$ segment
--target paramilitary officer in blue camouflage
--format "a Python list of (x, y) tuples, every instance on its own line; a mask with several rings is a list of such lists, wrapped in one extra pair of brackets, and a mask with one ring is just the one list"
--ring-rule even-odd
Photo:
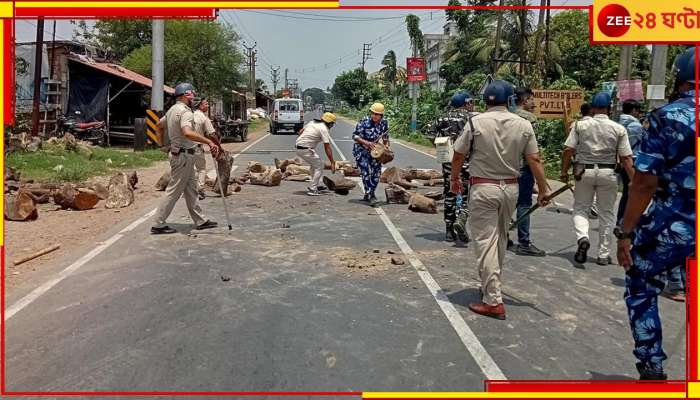
[(675, 83), (674, 92), (670, 103), (651, 112), (648, 117), (649, 127), (640, 142), (635, 165), (636, 172), (633, 177), (622, 225), (614, 230), (618, 241), (618, 262), (626, 271), (625, 296), (635, 347), (633, 353), (639, 361), (636, 366), (642, 380), (666, 380), (662, 364), (667, 358), (662, 346), (662, 332), (657, 299), (664, 287), (663, 274), (675, 268), (685, 268), (686, 259), (694, 254), (696, 243), (696, 168), (695, 145), (697, 136), (695, 110), (697, 106), (693, 88), (695, 80), (695, 54), (692, 47), (677, 58), (674, 64)]

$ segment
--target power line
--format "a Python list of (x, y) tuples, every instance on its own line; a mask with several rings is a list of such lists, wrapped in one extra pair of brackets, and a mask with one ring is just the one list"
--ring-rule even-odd
[(308, 17), (284, 14), (276, 13), (267, 11), (263, 11), (251, 10), (240, 9), (239, 11), (273, 16), (291, 19), (310, 21), (321, 21), (344, 22), (374, 22), (380, 20), (392, 20), (394, 19), (405, 18), (400, 16), (396, 17), (365, 18), (342, 18), (329, 16), (319, 17)]

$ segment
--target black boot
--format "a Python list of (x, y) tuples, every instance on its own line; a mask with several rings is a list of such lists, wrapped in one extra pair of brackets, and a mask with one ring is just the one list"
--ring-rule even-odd
[(662, 366), (653, 366), (649, 363), (637, 362), (636, 367), (640, 375), (640, 380), (667, 380), (667, 376), (664, 372)]
[(456, 239), (456, 235), (453, 224), (449, 223), (447, 224), (446, 225), (446, 235), (445, 240), (449, 242), (454, 242)]

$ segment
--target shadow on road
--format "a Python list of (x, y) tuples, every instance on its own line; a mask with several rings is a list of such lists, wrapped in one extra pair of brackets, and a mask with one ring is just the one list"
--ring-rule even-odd
[[(464, 307), (468, 307), (469, 303), (478, 302), (481, 300), (479, 294), (479, 289), (475, 288), (466, 288), (457, 292), (449, 294), (446, 294), (449, 300), (454, 304)], [(504, 304), (507, 306), (522, 307), (528, 307), (546, 316), (551, 318), (552, 315), (538, 308), (536, 304), (525, 301), (522, 300), (505, 292), (502, 292), (504, 299)]]

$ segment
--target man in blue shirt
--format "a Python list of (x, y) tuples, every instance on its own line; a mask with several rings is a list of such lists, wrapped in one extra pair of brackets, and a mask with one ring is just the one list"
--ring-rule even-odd
[(664, 287), (662, 275), (673, 268), (685, 266), (687, 258), (694, 254), (696, 243), (695, 233), (696, 213), (696, 159), (695, 154), (696, 130), (695, 110), (697, 106), (693, 89), (695, 80), (695, 54), (692, 47), (677, 58), (674, 64), (675, 84), (671, 102), (649, 114), (649, 129), (639, 143), (634, 175), (622, 224), (615, 229), (615, 234), (618, 239), (618, 262), (626, 271), (626, 287), (625, 296), (635, 347), (633, 353), (639, 361), (636, 366), (642, 380), (663, 380), (667, 378), (662, 364), (667, 357), (662, 348), (662, 333), (657, 300)]

